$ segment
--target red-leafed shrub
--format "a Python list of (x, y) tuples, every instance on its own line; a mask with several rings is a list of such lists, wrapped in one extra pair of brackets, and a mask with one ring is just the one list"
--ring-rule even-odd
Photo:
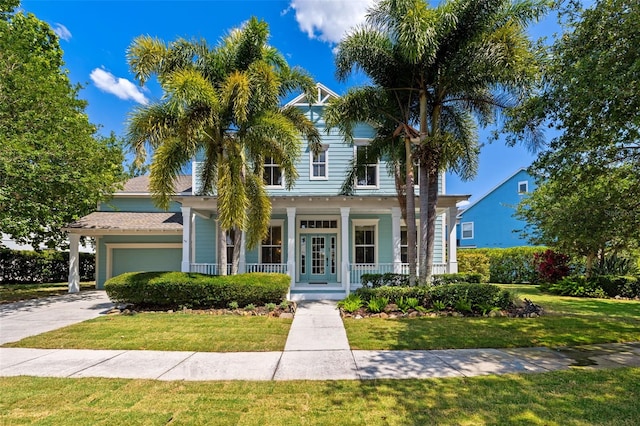
[(569, 275), (570, 270), (569, 265), (570, 256), (568, 256), (549, 249), (541, 253), (534, 253), (536, 268), (540, 282), (549, 283), (556, 283), (561, 279)]

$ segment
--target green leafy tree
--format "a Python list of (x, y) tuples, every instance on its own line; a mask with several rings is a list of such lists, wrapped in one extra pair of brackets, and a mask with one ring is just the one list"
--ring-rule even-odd
[[(542, 183), (531, 196), (527, 198), (518, 206), (517, 215), (528, 222), (523, 233), (532, 243), (556, 247), (563, 253), (586, 257), (587, 274), (590, 273), (597, 259), (604, 259), (607, 255), (634, 248), (640, 240), (640, 217), (637, 213), (637, 204), (640, 197), (640, 188), (637, 184), (636, 173), (631, 166), (623, 166), (611, 170), (609, 175), (592, 174), (588, 169), (568, 180), (553, 179)], [(620, 199), (632, 198), (636, 204), (636, 209), (628, 209), (626, 203), (621, 203)]]
[(531, 172), (545, 183), (521, 209), (521, 214), (536, 228), (528, 231), (531, 238), (561, 247), (569, 252), (586, 256), (589, 270), (597, 258), (602, 259), (610, 252), (637, 246), (640, 223), (638, 189), (640, 185), (640, 85), (640, 3), (630, 0), (601, 0), (585, 11), (570, 7), (565, 15), (569, 17), (565, 33), (552, 46), (539, 96), (531, 99), (517, 113), (519, 119), (513, 122), (518, 130), (547, 124), (560, 132), (560, 136), (553, 139), (531, 168)]
[(22, 243), (30, 243), (37, 247), (41, 242), (52, 248), (64, 244), (64, 236), (60, 228), (93, 210), (98, 202), (108, 199), (124, 179), (122, 149), (115, 136), (105, 137), (96, 135), (96, 127), (90, 123), (84, 110), (86, 103), (78, 98), (79, 87), (71, 84), (65, 70), (58, 39), (49, 26), (31, 14), (15, 13), (18, 1), (0, 1), (0, 230)]
[(421, 243), (420, 260), (420, 280), (430, 280), (432, 268), (439, 175), (448, 168), (458, 172), (464, 177), (472, 177), (475, 171), (478, 151), (477, 123), (483, 125), (494, 122), (498, 114), (519, 105), (528, 95), (539, 73), (536, 50), (525, 33), (526, 25), (546, 12), (548, 2), (532, 0), (453, 0), (445, 2), (434, 8), (422, 0), (381, 0), (369, 13), (366, 26), (356, 29), (340, 43), (336, 59), (338, 77), (345, 78), (355, 69), (363, 70), (376, 86), (385, 90), (389, 98), (397, 102), (394, 118), (398, 125), (398, 133), (413, 144), (407, 155), (412, 151), (419, 165)]
[[(295, 163), (301, 152), (300, 135), (305, 136), (315, 153), (321, 148), (318, 131), (298, 108), (281, 106), (281, 100), (293, 91), (304, 90), (310, 100), (317, 96), (314, 82), (304, 70), (289, 67), (283, 56), (267, 43), (269, 35), (268, 24), (251, 17), (242, 27), (233, 30), (214, 48), (209, 48), (205, 41), (189, 41), (181, 39), (168, 44), (150, 37), (138, 37), (129, 49), (129, 63), (141, 85), (155, 74), (165, 93), (160, 101), (137, 108), (129, 120), (128, 142), (136, 153), (139, 163), (146, 160), (148, 145), (153, 152), (150, 168), (150, 190), (158, 205), (166, 209), (173, 193), (174, 181), (185, 165), (199, 154), (204, 157), (200, 172), (202, 193), (216, 193), (218, 215), (220, 223), (220, 265), (226, 265), (226, 230), (235, 229), (235, 240), (232, 273), (237, 270), (241, 232), (246, 232), (248, 248), (255, 246), (267, 235), (271, 206), (263, 178), (264, 162), (268, 156), (281, 166), (288, 189), (292, 187), (297, 177)], [(227, 273), (223, 266), (219, 272)]]

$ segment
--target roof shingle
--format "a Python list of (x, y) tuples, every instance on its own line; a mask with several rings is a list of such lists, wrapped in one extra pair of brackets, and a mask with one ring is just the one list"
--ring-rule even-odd
[(183, 221), (181, 213), (167, 212), (152, 213), (142, 212), (94, 212), (68, 225), (66, 229), (70, 230), (135, 231), (161, 231), (165, 232), (170, 231), (182, 232), (182, 225)]

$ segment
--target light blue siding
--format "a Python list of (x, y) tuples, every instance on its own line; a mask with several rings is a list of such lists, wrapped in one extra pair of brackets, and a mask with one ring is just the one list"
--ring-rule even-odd
[(216, 229), (216, 222), (213, 218), (205, 219), (196, 215), (194, 233), (195, 245), (195, 258), (194, 256), (195, 263), (216, 263), (216, 248), (217, 244)]
[(378, 263), (383, 264), (389, 264), (393, 263), (392, 225), (392, 220), (391, 215), (377, 214), (379, 215), (361, 215), (355, 214), (350, 216), (349, 243), (349, 259), (350, 263), (354, 263), (354, 224), (353, 220), (364, 219), (371, 219), (378, 220), (377, 226), (376, 247)]
[[(525, 246), (529, 244), (526, 240), (520, 237), (517, 231), (523, 229), (526, 223), (513, 216), (517, 206), (522, 199), (529, 195), (526, 193), (518, 193), (518, 182), (528, 182), (528, 189), (529, 193), (535, 190), (535, 181), (525, 170), (521, 169), (461, 213), (457, 232), (460, 247), (476, 247), (480, 248)], [(464, 223), (473, 223), (473, 238), (462, 238), (462, 227)]]

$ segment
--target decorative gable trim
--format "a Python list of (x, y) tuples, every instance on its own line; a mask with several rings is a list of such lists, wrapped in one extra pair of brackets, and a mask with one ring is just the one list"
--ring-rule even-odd
[(307, 106), (310, 104), (316, 106), (324, 106), (328, 104), (331, 99), (336, 99), (340, 97), (339, 95), (321, 83), (316, 83), (317, 93), (317, 99), (313, 102), (310, 103), (307, 98), (306, 94), (303, 93), (299, 95), (291, 101), (286, 104), (288, 106)]

